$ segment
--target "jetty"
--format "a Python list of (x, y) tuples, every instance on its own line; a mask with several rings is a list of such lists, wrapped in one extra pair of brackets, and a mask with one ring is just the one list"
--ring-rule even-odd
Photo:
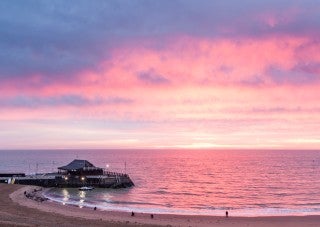
[(75, 159), (67, 165), (59, 167), (57, 172), (37, 174), (33, 175), (27, 175), (23, 173), (0, 173), (0, 183), (15, 184), (32, 185), (44, 187), (57, 187), (70, 188), (90, 186), (97, 188), (125, 188), (135, 186), (128, 174), (124, 173), (111, 172), (106, 170), (106, 169), (94, 166), (93, 164), (86, 160)]

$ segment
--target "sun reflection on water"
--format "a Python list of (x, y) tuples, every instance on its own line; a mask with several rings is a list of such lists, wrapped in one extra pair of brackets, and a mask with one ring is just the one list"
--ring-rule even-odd
[(86, 197), (86, 192), (84, 191), (79, 191), (79, 197), (83, 199)]
[(78, 194), (80, 198), (79, 203), (79, 207), (82, 208), (83, 208), (85, 199), (86, 197), (86, 192), (84, 191), (79, 191), (79, 194)]
[(70, 197), (69, 191), (65, 189), (63, 189), (62, 192), (63, 197), (63, 201), (64, 203), (68, 201)]

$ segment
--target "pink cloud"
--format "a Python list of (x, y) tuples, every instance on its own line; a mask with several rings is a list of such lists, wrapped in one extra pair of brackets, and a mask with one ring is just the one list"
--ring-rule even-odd
[[(41, 75), (32, 76), (30, 80), (18, 86), (19, 80), (13, 79), (1, 84), (2, 101), (9, 100), (17, 96), (24, 96), (39, 103), (36, 107), (8, 105), (0, 109), (0, 121), (19, 121), (39, 119), (58, 121), (76, 119), (88, 119), (114, 121), (152, 122), (149, 127), (130, 132), (128, 141), (142, 141), (148, 132), (154, 136), (144, 141), (145, 145), (166, 143), (157, 137), (164, 138), (163, 132), (174, 135), (171, 142), (167, 142), (167, 146), (186, 145), (190, 141), (197, 144), (193, 139), (205, 133), (205, 139), (201, 144), (224, 144), (250, 146), (268, 144), (283, 146), (296, 138), (315, 138), (320, 123), (318, 102), (320, 98), (319, 83), (313, 79), (302, 84), (286, 81), (279, 83), (268, 73), (271, 66), (289, 74), (302, 61), (320, 61), (320, 54), (316, 51), (319, 44), (310, 42), (307, 38), (284, 37), (279, 38), (249, 39), (236, 41), (227, 39), (201, 39), (186, 37), (175, 37), (165, 47), (157, 49), (140, 46), (126, 46), (114, 50), (110, 58), (101, 63), (100, 72), (85, 70), (74, 76), (72, 82), (58, 81), (51, 83), (41, 83)], [(89, 104), (73, 105), (63, 99), (69, 95)], [(132, 100), (132, 102), (111, 102), (117, 100)], [(47, 99), (55, 102), (50, 105), (44, 104)], [(256, 134), (261, 140), (251, 140)], [(318, 73), (316, 69), (308, 73)], [(99, 141), (107, 146), (108, 142)]]
[(285, 9), (273, 10), (268, 10), (257, 14), (256, 18), (264, 23), (268, 26), (272, 28), (279, 26), (283, 27), (293, 23), (297, 20), (298, 20), (300, 15), (304, 13), (302, 9), (296, 6), (293, 6)]

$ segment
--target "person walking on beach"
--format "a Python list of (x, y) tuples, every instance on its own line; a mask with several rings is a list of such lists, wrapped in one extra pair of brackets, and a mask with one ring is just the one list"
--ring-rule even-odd
[(226, 213), (226, 218), (228, 218), (228, 211), (226, 211), (226, 212), (225, 215)]

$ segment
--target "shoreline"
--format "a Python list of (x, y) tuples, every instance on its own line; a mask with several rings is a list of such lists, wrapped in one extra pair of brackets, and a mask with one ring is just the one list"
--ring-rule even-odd
[[(27, 191), (31, 191), (39, 187), (33, 186), (11, 185), (0, 184), (0, 189), (5, 189), (9, 193), (2, 193), (1, 200), (5, 195), (10, 200), (13, 205), (18, 206), (19, 210), (28, 212), (30, 208), (34, 213), (40, 213), (45, 217), (54, 215), (56, 219), (61, 225), (62, 222), (66, 226), (73, 226), (73, 222), (80, 221), (81, 225), (86, 221), (95, 226), (111, 224), (115, 226), (201, 226), (220, 226), (224, 227), (235, 226), (279, 226), (283, 227), (308, 225), (309, 226), (319, 226), (320, 222), (320, 215), (300, 216), (272, 216), (250, 217), (235, 217), (229, 216), (229, 218), (222, 216), (194, 215), (160, 214), (155, 214), (153, 220), (150, 213), (135, 213), (134, 217), (131, 216), (131, 212), (98, 210), (86, 207), (79, 208), (81, 207), (70, 205), (64, 205), (60, 203), (49, 200), (38, 202), (32, 199), (27, 198), (24, 192)], [(3, 223), (1, 216), (0, 217), (0, 224)], [(40, 196), (42, 196), (42, 192), (39, 190)], [(27, 221), (22, 224), (28, 223)]]
[[(214, 217), (224, 217), (226, 211), (228, 211), (230, 217), (248, 218), (271, 217), (291, 217), (316, 216), (320, 216), (319, 212), (310, 211), (306, 212), (305, 209), (299, 211), (295, 209), (283, 208), (270, 208), (269, 207), (269, 213), (265, 210), (258, 212), (254, 210), (244, 212), (240, 212), (236, 209), (227, 209), (229, 210), (216, 209), (220, 212), (211, 213), (192, 210), (181, 210), (183, 209), (161, 211), (161, 209), (152, 208), (148, 208), (132, 207), (131, 208), (125, 207), (119, 207), (121, 208), (111, 206), (107, 208), (104, 206), (96, 205), (92, 203), (85, 203), (81, 204), (81, 202), (76, 200), (68, 201), (70, 200), (65, 201), (59, 197), (57, 198), (46, 193), (52, 188), (43, 188), (41, 195), (39, 195), (39, 199), (46, 199), (64, 206), (81, 207), (88, 209), (94, 209), (94, 207), (102, 211), (111, 212), (119, 212), (130, 213), (132, 212), (144, 214), (165, 215), (190, 216), (198, 216), (203, 217), (207, 216)], [(277, 210), (277, 212), (270, 212), (272, 209)]]
[(45, 188), (48, 190), (43, 190), (42, 197), (53, 202), (66, 206), (78, 207), (82, 206), (83, 208), (92, 209), (95, 207), (101, 211), (112, 212), (132, 212), (145, 214), (164, 215), (168, 215), (187, 216), (185, 217), (192, 216), (202, 216), (224, 217), (225, 212), (228, 210), (229, 216), (243, 218), (248, 218), (271, 217), (291, 217), (316, 216), (320, 215), (320, 214), (313, 212), (299, 212), (295, 210), (295, 212), (287, 211), (291, 209), (280, 208), (280, 210), (284, 210), (287, 212), (278, 212), (277, 214), (273, 213), (266, 213), (262, 214), (254, 212), (252, 214), (248, 214), (249, 212), (244, 214), (232, 209), (226, 210), (219, 210), (219, 214), (215, 213), (197, 212), (193, 211), (175, 210), (171, 211), (173, 212), (167, 211), (160, 211), (157, 209), (153, 210), (148, 208), (142, 208), (132, 207), (132, 209), (128, 208), (120, 208), (112, 207), (106, 208), (102, 206), (84, 203), (83, 205), (80, 205), (79, 202), (65, 202), (60, 199), (56, 199), (52, 197), (45, 194), (50, 188)]

